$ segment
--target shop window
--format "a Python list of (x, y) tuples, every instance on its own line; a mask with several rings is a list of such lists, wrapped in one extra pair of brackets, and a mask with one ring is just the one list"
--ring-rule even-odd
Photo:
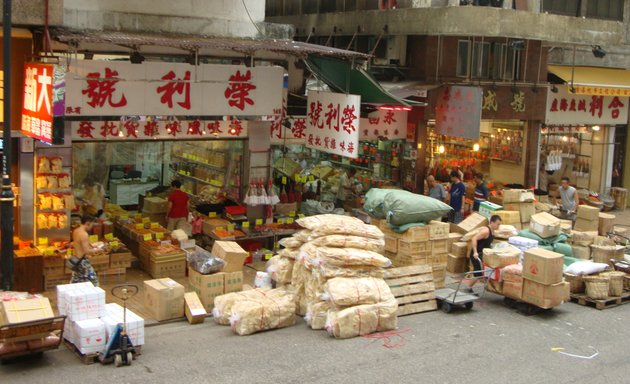
[(265, 4), (265, 16), (268, 17), (278, 16), (282, 16), (282, 6), (283, 0), (267, 0)]
[(284, 9), (285, 15), (289, 16), (292, 15), (300, 15), (300, 0), (288, 0), (284, 1)]
[(505, 62), (506, 63), (504, 73), (503, 79), (510, 81), (516, 80), (520, 80), (521, 76), (520, 72), (521, 62), (521, 50), (513, 47), (508, 47), (506, 51), (507, 56)]
[(544, 0), (542, 6), (543, 12), (568, 16), (573, 16), (578, 17), (580, 14), (580, 0)]
[(308, 0), (302, 0), (302, 13), (305, 14), (316, 14), (318, 11), (318, 1)]
[(472, 78), (483, 78), (485, 79), (489, 77), (489, 69), (490, 47), (490, 43), (485, 42), (483, 43), (479, 42), (475, 42), (474, 45), (472, 67)]
[(619, 21), (623, 21), (623, 0), (602, 0), (592, 1), (592, 0), (587, 3), (587, 17), (591, 18), (606, 19), (614, 20)]
[(463, 77), (468, 78), (469, 74), (468, 70), (469, 66), (470, 44), (471, 42), (468, 40), (458, 40), (457, 62), (456, 75), (458, 77)]
[(504, 53), (506, 50), (506, 44), (494, 43), (492, 45), (492, 79), (499, 80), (503, 79), (503, 69)]

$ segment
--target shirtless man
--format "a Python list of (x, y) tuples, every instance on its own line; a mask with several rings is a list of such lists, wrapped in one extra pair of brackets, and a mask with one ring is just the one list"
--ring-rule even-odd
[(96, 221), (96, 217), (85, 215), (81, 219), (81, 225), (74, 230), (72, 235), (74, 255), (79, 261), (72, 274), (71, 283), (91, 282), (98, 287), (99, 283), (97, 275), (88, 258), (96, 251), (89, 242), (89, 237), (88, 233)]

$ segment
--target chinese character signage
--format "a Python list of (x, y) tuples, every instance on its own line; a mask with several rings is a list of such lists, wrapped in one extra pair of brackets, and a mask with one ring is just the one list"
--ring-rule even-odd
[(591, 95), (606, 96), (611, 96), (630, 97), (630, 89), (628, 88), (603, 87), (599, 86), (585, 86), (575, 85), (575, 94)]
[(183, 63), (152, 63), (133, 64), (126, 62), (86, 61), (76, 61), (71, 63), (66, 79), (65, 115), (69, 117), (76, 116), (130, 116), (252, 116), (271, 115), (282, 108), (282, 87), (284, 70), (280, 67), (249, 67), (230, 65), (204, 65), (194, 66)]
[(405, 111), (379, 110), (376, 116), (372, 116), (368, 118), (361, 118), (361, 132), (359, 136), (361, 140), (377, 140), (380, 138), (385, 138), (389, 140), (406, 139), (407, 135), (407, 112)]
[(271, 145), (280, 145), (285, 144), (285, 138), (286, 140), (286, 144), (306, 144), (306, 116), (296, 116), (287, 118), (284, 120), (285, 124), (288, 123), (286, 127), (280, 122), (273, 121), (270, 128), (271, 140)]
[(360, 128), (360, 96), (326, 92), (309, 91), (307, 101), (306, 132), (306, 147), (351, 158), (357, 158), (358, 143)]
[(120, 140), (149, 140), (154, 139), (187, 140), (221, 138), (246, 138), (248, 134), (247, 127), (248, 122), (239, 120), (219, 121), (190, 120), (186, 121), (173, 120), (169, 121), (131, 120), (120, 121), (73, 121), (71, 125), (73, 141), (98, 141), (107, 140), (111, 141)]
[(587, 95), (569, 93), (568, 86), (560, 86), (557, 93), (552, 92), (548, 92), (547, 99), (547, 104), (546, 123), (551, 125), (562, 124), (627, 124), (629, 97), (615, 96)]
[(54, 66), (52, 64), (36, 63), (25, 63), (25, 71), (21, 128), (22, 133), (33, 138), (49, 143), (53, 143), (53, 125), (52, 127), (53, 115), (52, 110), (53, 106), (52, 102)]
[[(479, 139), (482, 107), (482, 88), (478, 87), (464, 86), (445, 86), (440, 89), (437, 95), (435, 116), (436, 120), (435, 130), (437, 134), (463, 138), (474, 140)], [(485, 107), (491, 109), (495, 108), (493, 100), (486, 95)], [(513, 106), (518, 109), (525, 108), (522, 99), (515, 99)]]

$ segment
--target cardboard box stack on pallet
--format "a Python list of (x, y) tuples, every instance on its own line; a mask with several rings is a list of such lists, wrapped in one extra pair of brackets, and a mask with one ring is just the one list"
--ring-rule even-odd
[[(218, 257), (226, 263), (220, 272), (209, 274), (203, 274), (198, 271), (191, 265), (189, 272), (189, 283), (194, 292), (198, 295), (201, 302), (205, 310), (210, 314), (214, 306), (214, 299), (218, 296), (228, 293), (241, 291), (243, 287), (243, 264), (249, 253), (241, 248), (236, 242), (224, 241), (215, 241), (210, 256)], [(202, 252), (202, 248), (195, 251)]]
[(539, 248), (533, 248), (526, 252), (524, 256), (522, 297), (523, 301), (533, 304), (541, 308), (552, 308), (559, 305), (564, 301), (568, 301), (570, 297), (570, 288), (569, 283), (565, 282), (563, 276), (563, 256), (564, 255)]
[(535, 197), (532, 191), (527, 190), (509, 189), (503, 191), (503, 199), (502, 201), (503, 211), (519, 212), (520, 221), (522, 228), (518, 228), (517, 223), (509, 224), (516, 226), (519, 230), (527, 227), (528, 224), (531, 218), (536, 212), (534, 202)]
[(431, 221), (428, 225), (413, 227), (402, 233), (397, 233), (391, 230), (385, 221), (378, 221), (380, 227), (385, 235), (386, 248), (386, 256), (390, 258), (395, 266), (428, 265), (432, 267), (434, 284), (438, 288), (444, 287), (445, 282), (449, 243), (449, 224), (436, 221)]

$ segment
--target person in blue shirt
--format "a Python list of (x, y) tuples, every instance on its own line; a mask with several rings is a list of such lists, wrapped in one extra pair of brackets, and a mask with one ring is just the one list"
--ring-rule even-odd
[(466, 192), (466, 188), (464, 184), (461, 179), (460, 173), (456, 171), (452, 171), (450, 175), (452, 183), (450, 193), (450, 205), (453, 210), (449, 214), (449, 221), (455, 224), (459, 224), (463, 219), (465, 203)]
[(489, 190), (483, 179), (483, 175), (479, 173), (475, 173), (474, 178), (475, 186), (473, 211), (478, 212), (480, 207), (481, 203), (488, 200), (489, 196)]

